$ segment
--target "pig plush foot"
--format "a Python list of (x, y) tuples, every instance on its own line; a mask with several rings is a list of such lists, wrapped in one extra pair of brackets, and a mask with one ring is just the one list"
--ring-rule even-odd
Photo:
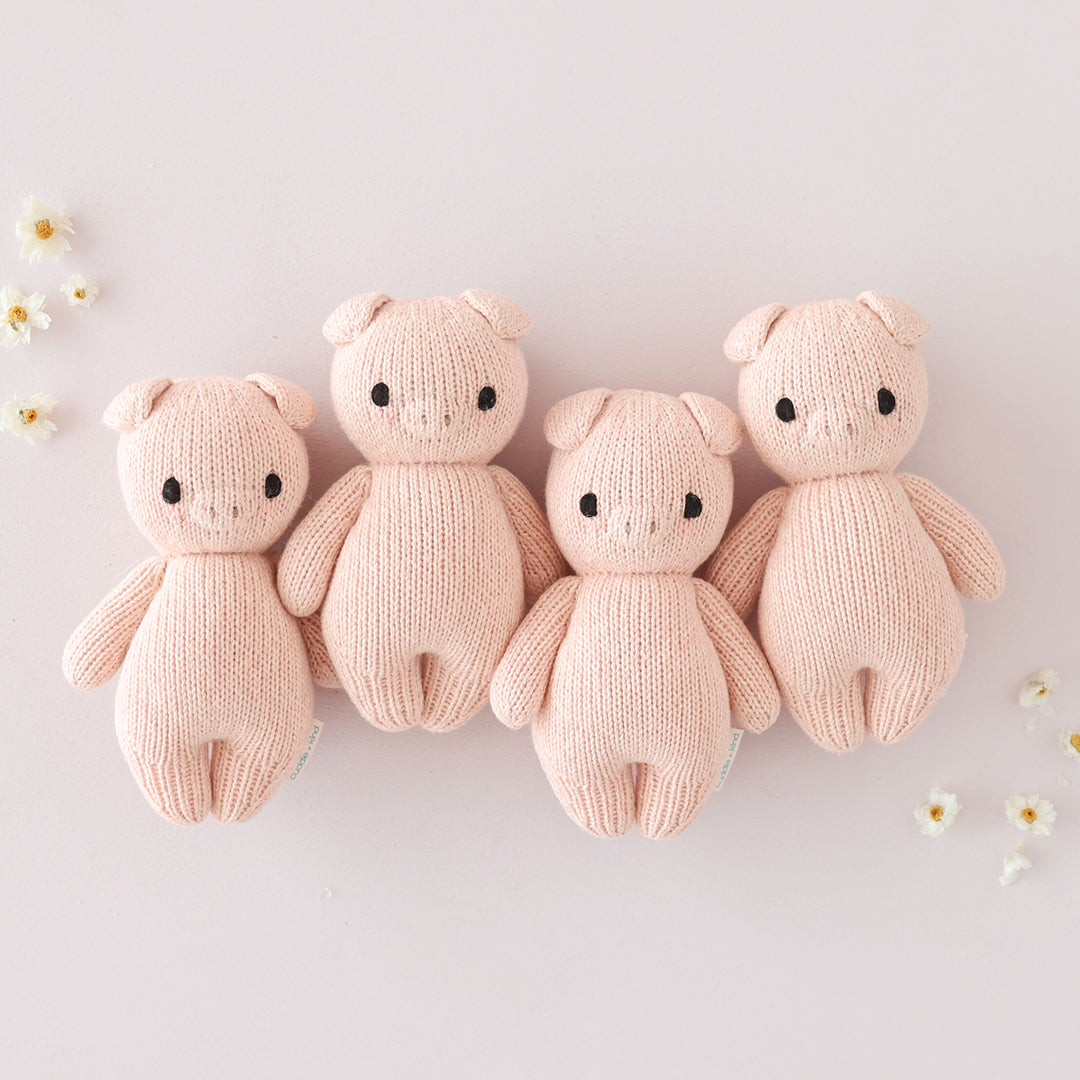
[(178, 751), (158, 760), (153, 760), (142, 754), (129, 750), (126, 755), (130, 768), (145, 796), (162, 816), (177, 824), (197, 824), (207, 816), (211, 806), (211, 783), (208, 757), (205, 748), (198, 747), (192, 750)]
[(424, 707), (420, 722), (426, 729), (435, 732), (445, 732), (459, 727), (479, 711), (487, 697), (492, 665), (484, 665), (484, 671), (476, 672), (455, 670), (446, 660), (433, 654), (426, 654), (423, 664), (423, 681)]
[(634, 817), (634, 792), (630, 767), (626, 767), (609, 775), (592, 778), (584, 782), (572, 780), (549, 774), (549, 781), (567, 813), (585, 830), (599, 837), (613, 837), (626, 834)]
[(675, 836), (691, 824), (701, 811), (710, 794), (715, 778), (702, 779), (687, 775), (685, 772), (662, 769), (654, 765), (639, 764), (637, 779), (637, 820), (640, 831), (649, 838), (665, 838)]
[(920, 684), (917, 678), (909, 674), (901, 678), (891, 677), (879, 673), (867, 672), (866, 703), (867, 726), (873, 739), (884, 744), (897, 742), (908, 736), (930, 712), (947, 687), (948, 679), (929, 686)]
[(224, 824), (242, 823), (253, 817), (276, 791), (285, 777), (286, 771), (296, 755), (296, 747), (292, 746), (269, 754), (261, 746), (258, 752), (242, 752), (230, 744), (219, 741), (214, 744), (211, 768), (213, 797), (212, 808), (216, 817)]
[(361, 714), (375, 726), (385, 731), (398, 731), (410, 728), (418, 722), (423, 712), (424, 698), (418, 659), (412, 657), (393, 664), (388, 664), (369, 673), (359, 674), (343, 665), (338, 666), (337, 671), (343, 686)]
[(857, 674), (844, 683), (813, 693), (799, 693), (788, 689), (785, 695), (789, 708), (796, 720), (813, 741), (824, 748), (839, 753), (852, 751), (860, 745), (864, 736), (865, 722), (861, 676)]

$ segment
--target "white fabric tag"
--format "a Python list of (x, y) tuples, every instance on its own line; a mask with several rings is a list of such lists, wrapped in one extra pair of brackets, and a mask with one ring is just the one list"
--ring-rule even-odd
[(740, 729), (731, 728), (725, 758), (722, 764), (714, 790), (719, 790), (723, 785), (730, 771), (739, 747), (740, 740), (744, 732)]
[(304, 743), (298, 758), (294, 762), (289, 774), (289, 780), (294, 781), (298, 779), (315, 750), (324, 725), (318, 719), (313, 719), (312, 728)]

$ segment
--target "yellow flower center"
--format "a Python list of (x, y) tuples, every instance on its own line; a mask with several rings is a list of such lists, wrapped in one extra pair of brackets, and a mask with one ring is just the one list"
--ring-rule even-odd
[(1030, 824), (1036, 820), (1038, 815), (1034, 808), (1030, 807), (1026, 807), (1021, 813), (1021, 817)]
[(1048, 691), (1048, 687), (1042, 684), (1036, 692), (1036, 697), (1041, 697), (1045, 695)]
[(48, 240), (55, 232), (54, 228), (50, 220), (46, 218), (37, 221), (35, 225), (36, 234), (40, 240)]
[(18, 305), (14, 305), (8, 309), (5, 321), (11, 324), (21, 323), (26, 321), (28, 317), (28, 313), (24, 307)]
[(78, 288), (73, 291), (73, 295), (76, 299), (81, 300), (86, 297), (86, 290), (83, 288)]
[(929, 814), (930, 818), (934, 821), (940, 821), (943, 817), (945, 812), (944, 807), (938, 804), (936, 804), (930, 807)]
[(1070, 737), (1069, 741), (1074, 750), (1080, 753), (1080, 733), (1075, 733)]
[(20, 418), (23, 424), (33, 424), (38, 419), (38, 413), (36, 409), (32, 408), (27, 408), (19, 411)]

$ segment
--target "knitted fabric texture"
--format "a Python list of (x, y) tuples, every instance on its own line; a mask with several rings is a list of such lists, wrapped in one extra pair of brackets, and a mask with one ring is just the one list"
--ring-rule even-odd
[(893, 472), (918, 435), (927, 409), (927, 379), (918, 344), (929, 330), (921, 315), (899, 300), (867, 291), (857, 299), (803, 304), (789, 311), (777, 303), (755, 310), (735, 327), (724, 344), (727, 357), (740, 365), (739, 402), (743, 420), (760, 458), (788, 483), (760, 498), (727, 537), (705, 573), (744, 618), (758, 599), (761, 640), (791, 713), (814, 741), (832, 751), (849, 751), (860, 745), (865, 729), (879, 742), (892, 743), (909, 735), (943, 695), (961, 660), (965, 622), (956, 590), (970, 599), (992, 600), (1002, 591), (1006, 572), (988, 533), (970, 514), (926, 480)]
[(89, 615), (68, 641), (63, 661), (66, 678), (78, 689), (100, 686), (121, 670), (116, 700), (116, 724), (121, 747), (144, 794), (163, 816), (177, 823), (199, 823), (211, 809), (223, 823), (248, 820), (273, 795), (311, 726), (313, 693), (304, 640), (321, 647), (317, 621), (302, 629), (278, 600), (268, 548), (280, 537), (299, 507), (308, 483), (308, 457), (297, 428), (311, 426), (315, 412), (311, 399), (296, 386), (262, 373), (244, 380), (230, 378), (154, 379), (128, 386), (109, 406), (104, 422), (120, 432), (118, 460), (124, 498), (132, 518), (161, 554), (141, 564)]
[(677, 399), (655, 392), (592, 390), (561, 401), (549, 413), (544, 430), (554, 449), (547, 482), (547, 504), (554, 535), (577, 575), (563, 578), (543, 595), (518, 629), (495, 675), (490, 697), (496, 716), (513, 728), (531, 721), (538, 758), (565, 810), (581, 827), (601, 837), (624, 834), (633, 820), (648, 837), (674, 836), (699, 814), (717, 778), (733, 712), (749, 730), (762, 731), (776, 718), (781, 702), (767, 663), (744, 625), (717, 590), (692, 574), (721, 540), (731, 509), (733, 481), (729, 456), (742, 439), (738, 419), (718, 401), (693, 393)]
[(541, 512), (518, 478), (488, 462), (511, 439), (524, 411), (527, 387), (525, 360), (515, 340), (529, 331), (530, 318), (517, 304), (488, 292), (472, 289), (458, 298), (392, 300), (382, 293), (364, 294), (342, 304), (327, 321), (323, 334), (337, 346), (331, 376), (333, 403), (345, 433), (370, 464), (356, 466), (332, 486), (302, 522), (287, 545), (277, 576), (282, 597), (290, 611), (304, 617), (320, 608), (329, 658), (358, 711), (379, 728), (398, 731), (418, 723), (435, 732), (457, 728), (483, 706), (493, 671), (528, 603), (559, 577), (564, 567)]

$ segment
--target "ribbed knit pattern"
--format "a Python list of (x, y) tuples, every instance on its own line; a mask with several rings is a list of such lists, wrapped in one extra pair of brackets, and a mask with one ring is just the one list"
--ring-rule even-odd
[(740, 413), (760, 458), (789, 483), (762, 496), (724, 541), (705, 573), (744, 618), (758, 599), (761, 640), (789, 708), (808, 735), (827, 750), (846, 751), (858, 747), (867, 728), (877, 741), (892, 743), (910, 734), (944, 692), (961, 661), (965, 627), (957, 591), (972, 599), (993, 600), (1004, 587), (1005, 569), (989, 535), (969, 513), (925, 480), (893, 472), (918, 435), (927, 409), (927, 379), (918, 345), (929, 329), (919, 314), (901, 301), (875, 293), (863, 293), (858, 299), (803, 304), (789, 311), (777, 303), (754, 311), (735, 327), (724, 344), (728, 358), (743, 365), (739, 385)]
[(269, 547), (278, 539), (299, 507), (308, 483), (307, 454), (296, 428), (312, 424), (315, 406), (302, 390), (273, 376), (255, 375), (246, 380), (228, 378), (156, 379), (130, 386), (110, 405), (105, 421), (120, 431), (119, 464), (125, 500), (135, 522), (162, 554), (141, 564), (90, 614), (69, 640), (64, 657), (64, 673), (76, 688), (98, 687), (120, 670), (115, 721), (121, 746), (143, 793), (163, 816), (179, 824), (200, 822), (211, 809), (224, 823), (248, 820), (276, 790), (311, 726), (313, 695), (304, 638), (318, 651), (320, 638), (316, 619), (303, 632), (278, 599)]
[(597, 836), (619, 836), (635, 821), (649, 837), (675, 836), (698, 815), (717, 777), (733, 711), (749, 730), (763, 731), (778, 715), (780, 699), (766, 662), (746, 628), (718, 591), (692, 574), (719, 542), (730, 514), (733, 482), (729, 459), (742, 435), (735, 416), (717, 401), (694, 393), (675, 398), (652, 392), (596, 390), (575, 395), (552, 408), (544, 429), (555, 448), (548, 476), (547, 505), (555, 537), (578, 576), (562, 578), (540, 598), (515, 635), (495, 675), (490, 698), (496, 715), (513, 728), (534, 720), (534, 741), (542, 765), (568, 815)]
[(531, 327), (527, 314), (515, 303), (488, 292), (473, 289), (459, 297), (392, 300), (384, 294), (364, 294), (340, 305), (323, 330), (337, 347), (332, 370), (332, 398), (344, 431), (370, 464), (355, 467), (328, 490), (292, 535), (279, 568), (278, 585), (287, 608), (303, 616), (320, 609), (327, 647), (340, 681), (361, 713), (380, 729), (399, 730), (419, 723), (433, 732), (458, 728), (484, 705), (493, 671), (526, 607), (565, 570), (540, 509), (517, 478), (488, 462), (511, 439), (524, 411), (528, 380), (518, 339)]

